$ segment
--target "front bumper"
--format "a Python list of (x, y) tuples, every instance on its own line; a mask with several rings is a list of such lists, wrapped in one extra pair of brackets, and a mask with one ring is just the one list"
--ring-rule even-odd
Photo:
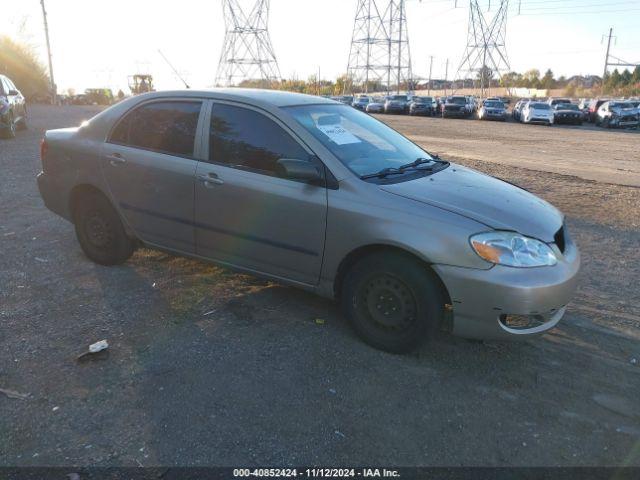
[(466, 117), (467, 115), (467, 111), (463, 109), (459, 110), (454, 110), (444, 109), (443, 112), (443, 116), (446, 117)]
[(554, 123), (561, 124), (575, 124), (582, 123), (583, 119), (582, 115), (576, 114), (574, 115), (556, 115), (554, 118)]
[(551, 118), (539, 117), (531, 117), (527, 122), (527, 123), (536, 124), (543, 124), (548, 125), (553, 123), (553, 121)]
[[(577, 276), (580, 265), (579, 250), (568, 237), (564, 253), (553, 247), (559, 261), (554, 267), (514, 268), (497, 265), (487, 270), (481, 270), (442, 265), (433, 266), (448, 290), (453, 305), (453, 333), (463, 337), (481, 339), (516, 339), (542, 333), (554, 327), (561, 319), (577, 285)], [(529, 328), (511, 328), (504, 323), (505, 316), (525, 316), (537, 319), (535, 325)]]
[(406, 111), (406, 107), (402, 105), (389, 105), (385, 106), (385, 112), (388, 113), (403, 113)]

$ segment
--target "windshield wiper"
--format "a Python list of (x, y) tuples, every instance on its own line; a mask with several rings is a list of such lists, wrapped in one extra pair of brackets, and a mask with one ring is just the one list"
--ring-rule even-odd
[(389, 175), (403, 173), (407, 170), (412, 169), (423, 171), (433, 171), (433, 167), (428, 167), (416, 168), (419, 166), (428, 163), (439, 163), (448, 164), (449, 162), (442, 160), (435, 154), (431, 159), (424, 158), (418, 158), (413, 162), (397, 167), (387, 167), (375, 173), (364, 175), (360, 177), (362, 179), (377, 178), (383, 178)]

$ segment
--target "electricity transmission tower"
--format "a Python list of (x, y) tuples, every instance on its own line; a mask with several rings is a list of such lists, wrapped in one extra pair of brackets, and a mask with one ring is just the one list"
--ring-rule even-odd
[(350, 86), (345, 85), (345, 89), (356, 89), (366, 92), (384, 89), (388, 92), (395, 88), (399, 93), (402, 87), (409, 91), (413, 90), (413, 83), (410, 52), (408, 37), (405, 0), (358, 0), (348, 64), (347, 71)]
[(613, 55), (610, 53), (611, 47), (611, 42), (612, 38), (617, 38), (613, 34), (613, 28), (610, 28), (608, 35), (607, 47), (606, 52), (604, 69), (603, 76), (603, 80), (606, 76), (610, 66), (614, 66), (635, 67), (640, 66), (640, 62), (635, 63), (629, 62)]
[(217, 86), (232, 86), (247, 80), (259, 81), (259, 86), (268, 87), (274, 82), (280, 81), (280, 72), (268, 31), (269, 0), (255, 0), (252, 8), (247, 15), (238, 0), (222, 0), (226, 31), (215, 82)]
[(501, 79), (503, 74), (509, 72), (510, 66), (506, 50), (506, 32), (508, 0), (498, 0), (498, 7), (489, 23), (481, 10), (478, 0), (470, 0), (470, 8), (467, 41), (466, 49), (458, 68), (455, 80), (463, 80), (472, 79), (480, 91), (480, 95), (484, 96), (486, 92), (491, 86), (491, 81), (496, 74)]

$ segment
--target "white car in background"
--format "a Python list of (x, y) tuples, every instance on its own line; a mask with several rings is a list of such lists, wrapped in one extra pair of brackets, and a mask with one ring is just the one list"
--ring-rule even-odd
[(524, 107), (521, 113), (521, 121), (525, 123), (536, 123), (545, 124), (551, 126), (554, 122), (554, 112), (551, 106), (547, 103), (535, 101), (529, 101)]

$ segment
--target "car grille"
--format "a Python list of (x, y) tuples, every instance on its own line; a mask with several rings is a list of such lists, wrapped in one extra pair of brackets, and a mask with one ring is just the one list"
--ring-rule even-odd
[(621, 117), (621, 121), (627, 122), (630, 121), (634, 121), (636, 120), (636, 116), (634, 115), (626, 115)]
[(564, 224), (556, 233), (554, 236), (554, 241), (558, 248), (563, 254), (564, 252), (566, 247), (565, 230)]

